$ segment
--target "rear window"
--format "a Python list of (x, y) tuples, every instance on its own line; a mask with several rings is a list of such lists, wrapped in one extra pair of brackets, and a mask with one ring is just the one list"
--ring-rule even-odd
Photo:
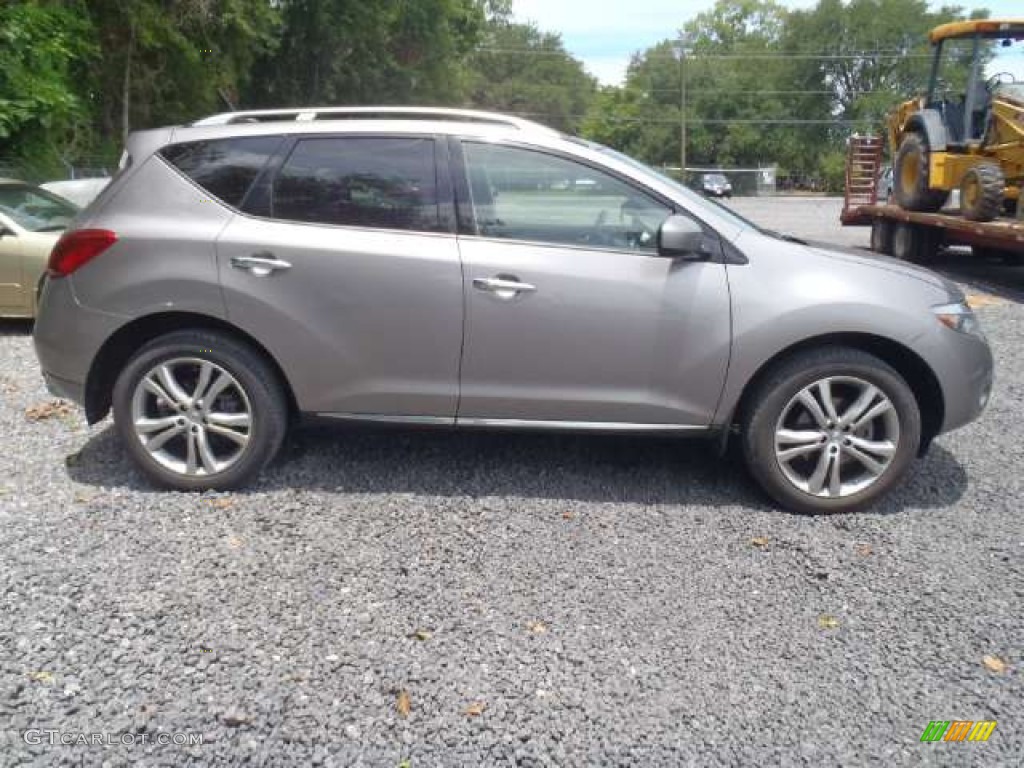
[(440, 227), (433, 139), (424, 138), (345, 137), (341, 138), (308, 138), (299, 141), (273, 182), (271, 214), (274, 218), (300, 222), (419, 231), (439, 231)]
[(189, 142), (167, 146), (160, 151), (161, 156), (214, 197), (233, 207), (240, 207), (251, 185), (281, 143), (282, 136), (248, 137)]

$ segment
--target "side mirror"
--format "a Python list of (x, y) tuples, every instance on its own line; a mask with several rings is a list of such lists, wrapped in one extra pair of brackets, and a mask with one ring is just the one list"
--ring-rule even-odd
[(686, 215), (674, 214), (664, 221), (658, 233), (658, 255), (665, 257), (696, 261), (707, 260), (710, 255), (703, 250), (704, 233), (700, 225)]
[(6, 236), (15, 236), (16, 234), (15, 232), (4, 225), (0, 223), (0, 239)]

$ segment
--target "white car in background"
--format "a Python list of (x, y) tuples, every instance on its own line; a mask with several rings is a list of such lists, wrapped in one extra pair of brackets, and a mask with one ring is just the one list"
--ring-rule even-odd
[(54, 193), (72, 202), (82, 208), (86, 207), (107, 185), (110, 181), (110, 177), (102, 177), (98, 178), (89, 178), (53, 181), (40, 184), (41, 188)]

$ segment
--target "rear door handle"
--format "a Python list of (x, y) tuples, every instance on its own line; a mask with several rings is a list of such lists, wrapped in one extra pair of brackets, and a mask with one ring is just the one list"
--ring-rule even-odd
[(522, 293), (530, 293), (538, 291), (535, 285), (523, 282), (512, 276), (501, 275), (489, 278), (473, 278), (473, 285), (476, 289), (494, 294), (497, 298), (506, 299), (511, 299)]
[(253, 275), (262, 277), (267, 276), (276, 271), (290, 269), (292, 265), (286, 261), (275, 258), (272, 254), (264, 252), (247, 256), (233, 256), (230, 260), (232, 268), (247, 270)]

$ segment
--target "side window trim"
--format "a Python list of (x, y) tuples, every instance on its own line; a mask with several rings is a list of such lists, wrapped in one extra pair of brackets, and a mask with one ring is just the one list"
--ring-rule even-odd
[[(468, 184), (467, 168), (463, 145), (469, 143), (498, 145), (538, 153), (581, 165), (608, 176), (621, 183), (628, 186), (677, 214), (688, 216), (700, 225), (711, 244), (713, 251), (710, 262), (730, 261), (725, 251), (724, 241), (717, 231), (690, 210), (682, 208), (674, 201), (654, 190), (614, 170), (567, 152), (506, 139), (483, 140), (476, 137), (451, 135), (448, 140), (454, 184), (455, 202), (459, 235), (495, 240), (479, 233)], [(531, 240), (500, 240), (508, 243), (541, 244), (553, 247), (587, 250), (600, 250), (633, 255), (645, 255), (635, 250), (594, 246), (577, 246), (561, 243), (547, 243)]]
[(432, 135), (434, 147), (436, 190), (439, 213), (439, 222), (443, 233), (453, 235), (457, 233), (456, 199), (454, 190), (450, 141), (444, 135)]
[[(386, 232), (397, 232), (424, 235), (454, 235), (456, 231), (455, 206), (452, 177), (449, 158), (450, 148), (445, 136), (431, 133), (379, 132), (357, 132), (303, 133), (286, 135), (274, 156), (266, 165), (249, 190), (239, 212), (244, 215), (255, 218), (293, 224)], [(419, 139), (432, 141), (436, 194), (440, 229), (434, 231), (406, 229), (397, 229), (349, 224), (334, 224), (323, 222), (307, 222), (276, 218), (273, 208), (273, 189), (278, 175), (300, 142), (306, 138), (325, 139), (366, 138), (375, 139)], [(259, 187), (265, 187), (268, 196), (267, 213), (262, 213), (251, 210), (252, 194)]]
[(239, 207), (239, 212), (248, 215), (260, 215), (250, 213), (250, 207), (257, 190), (265, 185), (268, 189), (268, 206), (269, 216), (272, 217), (272, 184), (277, 172), (282, 166), (291, 153), (297, 141), (298, 137), (294, 135), (284, 135), (274, 154), (270, 157), (265, 165), (248, 190)]
[(454, 204), (456, 215), (457, 231), (458, 235), (479, 236), (469, 188), (467, 171), (462, 138), (455, 136), (448, 136), (449, 162), (453, 182)]

